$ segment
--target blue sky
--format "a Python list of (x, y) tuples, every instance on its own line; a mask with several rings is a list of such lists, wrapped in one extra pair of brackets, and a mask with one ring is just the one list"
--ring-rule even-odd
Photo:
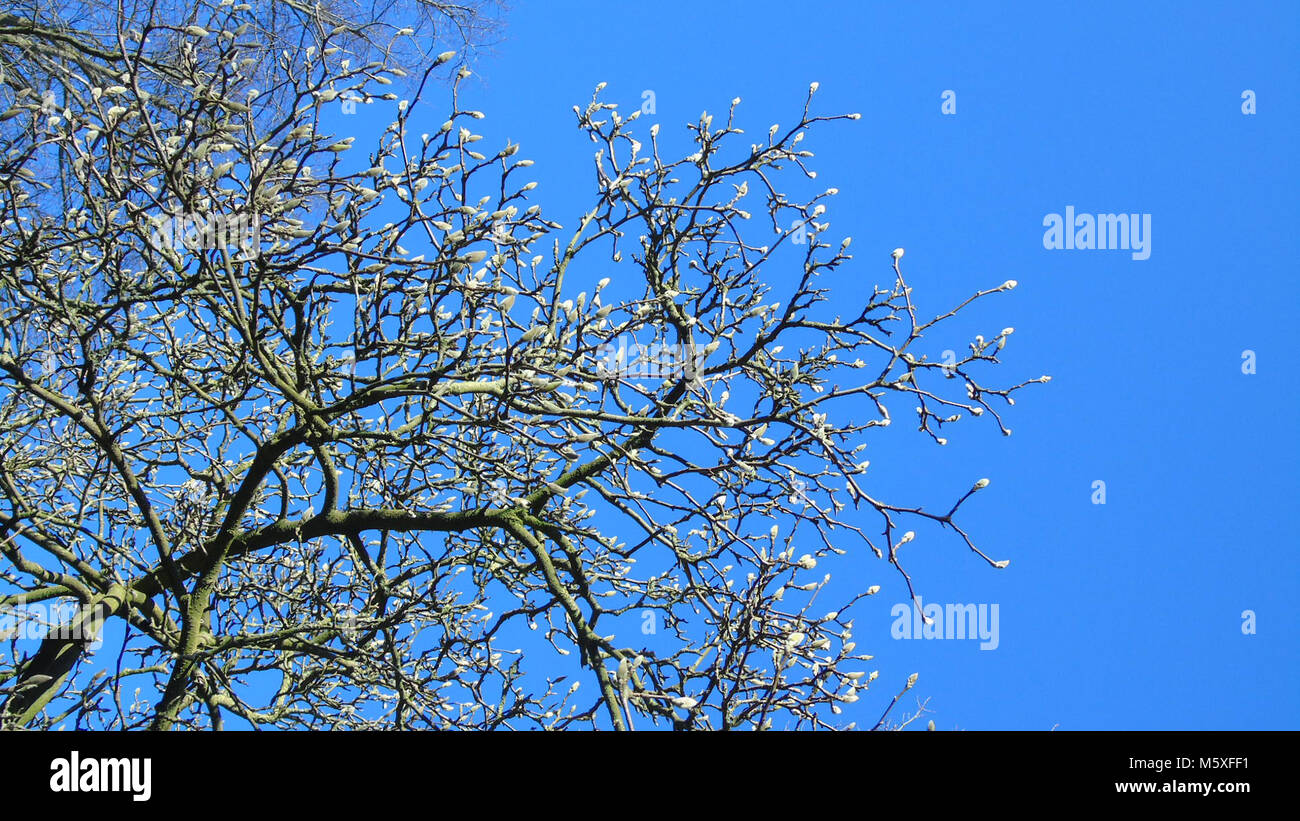
[[(889, 609), (907, 598), (900, 577), (883, 562), (864, 558), (849, 568), (883, 590), (861, 609), (855, 633), (880, 665), (879, 703), (863, 698), (860, 719), (867, 724), (911, 671), (939, 729), (1202, 729), (1300, 727), (1297, 511), (1296, 379), (1288, 366), (1298, 299), (1295, 135), (1300, 132), (1300, 6), (1288, 3), (1021, 4), (694, 2), (639, 3), (575, 2), (516, 3), (496, 48), (476, 58), (464, 102), (487, 113), (480, 133), (523, 143), (547, 215), (569, 226), (592, 199), (591, 145), (577, 129), (571, 106), (587, 102), (596, 83), (628, 114), (652, 89), (663, 136), (686, 146), (685, 124), (740, 97), (739, 125), (757, 135), (798, 115), (811, 80), (821, 84), (813, 110), (825, 114), (862, 112), (861, 121), (827, 123), (807, 138), (820, 185), (841, 189), (829, 213), (832, 233), (854, 237), (855, 264), (841, 273), (846, 297), (891, 277), (889, 251), (904, 246), (903, 268), (925, 313), (943, 312), (976, 291), (1015, 278), (1018, 289), (980, 303), (933, 341), (933, 355), (1015, 326), (998, 371), (1003, 382), (1052, 374), (1051, 384), (1030, 386), (1004, 418), (1015, 433), (1003, 438), (993, 424), (957, 424), (943, 449), (903, 424), (869, 440), (876, 489), (933, 506), (949, 503), (982, 476), (993, 484), (963, 507), (963, 525), (1007, 570), (991, 570), (951, 534), (921, 530), (908, 567), (925, 602), (998, 604), (999, 647), (983, 652), (974, 641), (893, 640)], [(1045, 250), (1043, 217), (1075, 212), (1151, 214), (1151, 257), (1139, 261), (1123, 250)], [(431, 126), (441, 121), (436, 88), (426, 99)], [(1245, 610), (1255, 611), (1257, 633), (1242, 634)], [(941, 113), (944, 91), (955, 91), (956, 113)], [(1255, 352), (1257, 373), (1241, 372), (1245, 350)], [(1105, 505), (1092, 503), (1096, 480), (1106, 482)], [(1256, 114), (1241, 111), (1247, 89), (1255, 93)]]
[[(852, 235), (854, 262), (835, 273), (836, 299), (856, 306), (876, 283), (892, 283), (890, 250), (907, 248), (901, 265), (924, 319), (947, 311), (975, 292), (1014, 279), (1019, 287), (978, 302), (923, 340), (930, 360), (1014, 326), (992, 381), (1004, 386), (1050, 373), (1050, 384), (1028, 386), (1002, 417), (1014, 434), (1005, 438), (987, 417), (944, 428), (945, 448), (915, 430), (908, 403), (890, 403), (897, 424), (869, 435), (869, 493), (944, 510), (982, 476), (992, 484), (963, 505), (958, 521), (984, 551), (1011, 566), (993, 570), (951, 533), (920, 526), (904, 558), (925, 603), (998, 606), (997, 648), (982, 651), (978, 640), (895, 640), (893, 606), (909, 601), (900, 575), (856, 541), (833, 567), (840, 588), (882, 586), (856, 610), (855, 639), (881, 672), (870, 696), (846, 708), (842, 719), (870, 727), (911, 672), (920, 675), (903, 708), (921, 699), (939, 729), (1300, 729), (1298, 452), (1292, 416), (1300, 398), (1286, 359), (1295, 349), (1293, 312), (1300, 306), (1296, 138), (1300, 131), (1300, 4), (1247, 2), (1221, 8), (1181, 3), (1010, 4), (829, 2), (807, 8), (765, 0), (641, 4), (561, 0), (515, 1), (495, 46), (474, 55), (460, 102), (487, 115), (473, 125), (489, 147), (519, 142), (545, 216), (571, 228), (594, 201), (593, 145), (577, 127), (572, 107), (587, 103), (598, 82), (627, 115), (652, 91), (656, 109), (638, 127), (658, 123), (665, 160), (692, 152), (686, 124), (741, 97), (736, 123), (758, 141), (772, 124), (793, 125), (815, 80), (814, 114), (862, 113), (861, 120), (818, 124), (801, 146), (816, 152), (817, 181), (782, 180), (805, 192), (840, 189), (828, 208), (831, 239)], [(1126, 251), (1045, 249), (1044, 218), (1074, 212), (1150, 215), (1149, 259)], [(395, 107), (376, 104), (325, 124), (363, 145), (387, 126)], [(409, 132), (436, 131), (446, 117), (449, 89), (434, 83), (411, 119)], [(854, 521), (876, 534), (879, 520), (863, 510)], [(584, 272), (636, 281), (639, 271)], [(790, 287), (775, 265), (766, 271), (772, 285)], [(1243, 612), (1253, 612), (1255, 633), (1243, 633)], [(1098, 481), (1105, 483), (1105, 504), (1094, 504)], [(1256, 113), (1242, 112), (1247, 89)], [(1242, 373), (1248, 351), (1256, 372)]]

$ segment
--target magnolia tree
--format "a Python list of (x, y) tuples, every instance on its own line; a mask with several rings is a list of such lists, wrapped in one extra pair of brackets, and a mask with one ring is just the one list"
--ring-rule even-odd
[[(882, 499), (861, 456), (871, 429), (890, 425), (889, 405), (904, 401), (931, 440), (966, 415), (994, 422), (1022, 383), (998, 388), (982, 381), (1012, 332), (974, 341), (963, 358), (937, 362), (915, 353), (921, 337), (977, 299), (1015, 287), (1006, 281), (930, 319), (913, 302), (896, 250), (884, 286), (850, 309), (831, 304), (827, 274), (854, 268), (847, 240), (827, 240), (830, 190), (796, 198), (781, 188), (814, 177), (802, 139), (836, 117), (813, 114), (814, 84), (795, 123), (749, 143), (731, 110), (689, 125), (694, 154), (665, 159), (658, 133), (599, 97), (575, 109), (578, 126), (598, 145), (590, 209), (562, 223), (541, 212), (518, 144), (484, 148), (455, 73), (448, 114), (420, 128), (424, 83), (453, 70), (450, 53), (431, 60), (408, 103), (389, 89), (401, 69), (359, 56), (347, 26), (277, 60), (273, 92), (255, 86), (258, 9), (222, 3), (177, 22), (122, 27), (116, 47), (47, 58), (49, 89), (13, 84), (3, 90), (0, 172), (0, 615), (9, 618), (0, 671), (0, 713), (8, 727), (567, 728), (898, 726), (888, 711), (916, 676), (875, 697), (871, 720), (852, 722), (878, 675), (853, 638), (853, 605), (880, 588), (866, 585), (830, 600), (834, 566), (870, 553), (892, 564), (912, 589), (899, 554), (917, 521), (937, 522), (994, 568), (956, 518), (983, 480), (940, 512)], [(350, 99), (396, 117), (375, 139), (340, 138), (331, 110)], [(41, 641), (23, 643), (36, 613), (61, 613)]]

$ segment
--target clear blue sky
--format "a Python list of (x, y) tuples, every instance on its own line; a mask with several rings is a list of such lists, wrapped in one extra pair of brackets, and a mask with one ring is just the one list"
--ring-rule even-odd
[[(1020, 286), (974, 305), (920, 350), (932, 359), (1013, 326), (995, 381), (1005, 384), (1050, 374), (1052, 382), (1028, 387), (1003, 417), (1015, 433), (1003, 438), (989, 418), (946, 427), (942, 449), (906, 423), (910, 404), (890, 405), (898, 424), (867, 439), (872, 493), (944, 510), (981, 476), (992, 484), (964, 505), (960, 521), (987, 553), (1012, 564), (992, 570), (952, 534), (919, 527), (906, 564), (925, 603), (998, 605), (998, 647), (981, 651), (978, 641), (893, 639), (891, 607), (908, 599), (900, 576), (858, 542), (832, 570), (843, 584), (883, 587), (856, 612), (856, 642), (876, 657), (881, 679), (842, 718), (870, 726), (911, 672), (921, 675), (915, 690), (940, 729), (1300, 729), (1299, 482), (1294, 313), (1300, 305), (1296, 138), (1300, 133), (1300, 3), (1042, 3), (706, 2), (611, 3), (607, 0), (515, 0), (497, 46), (476, 56), (461, 102), (488, 115), (474, 125), (487, 147), (520, 142), (546, 216), (571, 228), (593, 200), (592, 143), (577, 129), (572, 109), (606, 81), (604, 97), (629, 114), (653, 90), (661, 142), (667, 155), (690, 153), (685, 125), (741, 96), (736, 122), (758, 141), (772, 123), (793, 124), (812, 81), (820, 82), (813, 113), (863, 115), (813, 128), (803, 147), (815, 151), (816, 189), (839, 188), (830, 208), (831, 237), (853, 236), (854, 264), (837, 272), (847, 302), (892, 279), (890, 250), (904, 246), (903, 271), (926, 318), (1011, 278)], [(1133, 213), (1151, 217), (1150, 258), (1119, 250), (1048, 250), (1043, 218), (1069, 208), (1080, 214)], [(388, 124), (393, 107), (377, 105), (327, 124), (361, 144)], [(445, 118), (448, 89), (432, 86), (410, 128), (434, 132)], [(1253, 611), (1256, 633), (1243, 634), (1243, 611)], [(1253, 351), (1257, 372), (1242, 373), (1244, 351)], [(864, 510), (858, 523), (877, 533), (878, 520)], [(1245, 90), (1252, 90), (1256, 114), (1242, 113)], [(1105, 482), (1105, 504), (1093, 504), (1096, 481)], [(955, 114), (941, 111), (948, 90), (955, 92)], [(121, 638), (115, 627), (103, 660)]]
[[(957, 424), (943, 449), (900, 424), (870, 445), (875, 487), (896, 497), (942, 506), (985, 475), (993, 484), (965, 505), (963, 523), (987, 552), (1012, 564), (998, 572), (977, 559), (951, 534), (922, 530), (908, 565), (926, 602), (999, 604), (1000, 645), (984, 652), (972, 641), (903, 641), (890, 638), (890, 606), (907, 600), (899, 576), (883, 562), (864, 559), (851, 571), (884, 590), (858, 614), (857, 640), (881, 665), (880, 698), (912, 672), (939, 728), (1300, 728), (1297, 471), (1294, 313), (1299, 305), (1295, 136), (1300, 133), (1300, 4), (1097, 3), (1079, 4), (688, 2), (639, 3), (516, 2), (498, 47), (477, 59), (465, 102), (489, 115), (479, 126), (490, 142), (509, 136), (536, 162), (537, 196), (549, 216), (570, 226), (592, 196), (591, 148), (570, 111), (606, 80), (605, 97), (630, 113), (652, 89), (663, 134), (685, 135), (684, 125), (740, 96), (739, 123), (754, 135), (796, 116), (810, 81), (820, 81), (816, 112), (862, 112), (862, 120), (829, 124), (809, 136), (819, 183), (841, 189), (830, 213), (833, 235), (853, 235), (856, 266), (843, 274), (850, 288), (889, 280), (889, 250), (902, 245), (915, 300), (931, 315), (976, 291), (1016, 278), (1019, 288), (982, 303), (953, 329), (988, 336), (1016, 327), (999, 370), (1005, 379), (1053, 375), (1051, 384), (1031, 387), (1008, 413), (1009, 439), (990, 424)], [(1043, 218), (1069, 206), (1078, 212), (1151, 214), (1151, 257), (1139, 261), (1123, 250), (1045, 250)], [(950, 334), (934, 340), (933, 357), (970, 339)], [(884, 703), (862, 699), (860, 721), (871, 724)], [(426, 102), (433, 127), (441, 120), (436, 89)], [(1244, 350), (1256, 352), (1257, 374), (1242, 374)], [(1243, 635), (1243, 610), (1256, 613), (1257, 634)], [(943, 91), (956, 92), (956, 114), (941, 113)], [(1092, 504), (1095, 480), (1106, 482), (1106, 504)], [(1246, 89), (1254, 91), (1257, 114), (1241, 112)]]

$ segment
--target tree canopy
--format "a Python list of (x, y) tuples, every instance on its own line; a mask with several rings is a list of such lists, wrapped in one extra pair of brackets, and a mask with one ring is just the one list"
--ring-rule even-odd
[[(290, 728), (831, 727), (877, 678), (853, 634), (853, 604), (879, 589), (869, 584), (833, 603), (825, 592), (840, 554), (870, 550), (912, 585), (899, 554), (916, 521), (938, 522), (987, 565), (999, 567), (957, 523), (958, 510), (986, 481), (937, 511), (881, 498), (862, 453), (902, 400), (930, 440), (967, 416), (998, 425), (1015, 391), (1046, 376), (1001, 386), (985, 382), (1012, 330), (975, 342), (951, 363), (918, 354), (918, 340), (973, 302), (1016, 286), (998, 282), (933, 317), (914, 305), (900, 253), (872, 250), (864, 267), (829, 230), (834, 188), (795, 197), (786, 183), (815, 178), (804, 136), (857, 118), (815, 113), (815, 84), (792, 125), (745, 138), (738, 101), (689, 125), (695, 150), (685, 158), (662, 157), (658, 132), (595, 93), (574, 115), (596, 148), (590, 210), (570, 216), (542, 212), (521, 144), (485, 147), (451, 52), (428, 58), (415, 76), (401, 67), (414, 30), (338, 22), (267, 61), (266, 16), (285, 8), (316, 24), (328, 17), (291, 1), (207, 5), (120, 20), (111, 35), (44, 24), (18, 10), (0, 19), (0, 554), (0, 609), (66, 604), (83, 632), (0, 657), (0, 697), (7, 726), (137, 728), (267, 726)], [(372, 143), (339, 135), (330, 108), (350, 100), (392, 113), (393, 123)], [(842, 269), (886, 274), (862, 305), (834, 300), (833, 276)], [(115, 658), (93, 653), (95, 638), (109, 635)], [(423, 104), (430, 87), (449, 101)]]

